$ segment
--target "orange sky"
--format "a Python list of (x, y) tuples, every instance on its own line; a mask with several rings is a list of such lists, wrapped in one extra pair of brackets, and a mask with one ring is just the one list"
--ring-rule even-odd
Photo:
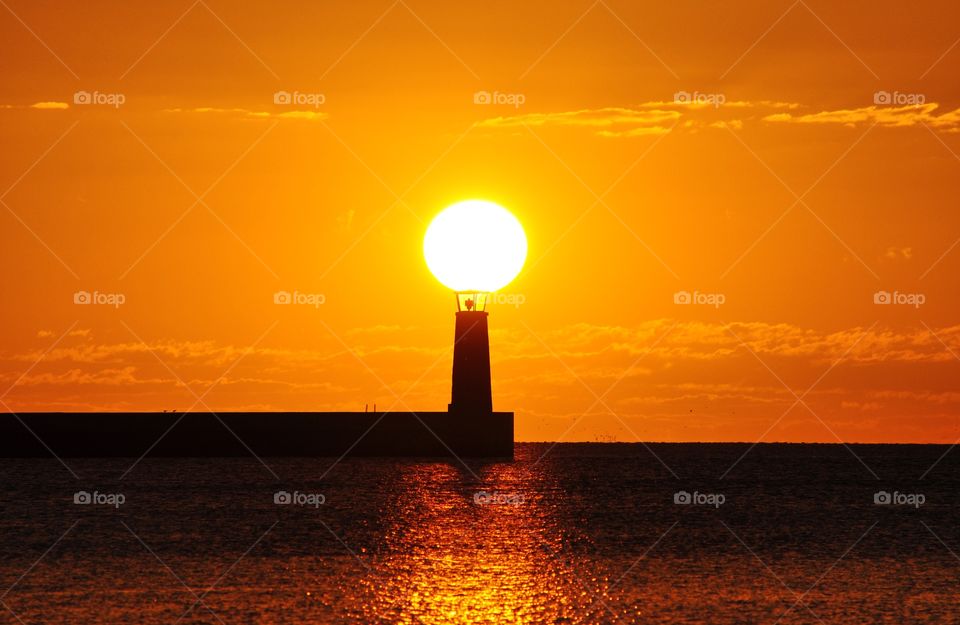
[[(34, 2), (7, 0), (0, 8), (0, 206), (3, 309), (0, 348), (0, 408), (12, 410), (361, 410), (368, 401), (382, 408), (442, 410), (448, 403), (454, 300), (428, 273), (420, 249), (428, 219), (454, 200), (477, 197), (501, 202), (524, 222), (530, 242), (527, 267), (491, 311), (495, 408), (517, 412), (517, 440), (673, 440), (953, 442), (960, 436), (960, 326), (958, 319), (960, 144), (960, 9), (953, 3), (845, 2), (636, 3), (619, 1), (450, 3), (421, 0), (346, 3)], [(310, 295), (315, 305), (276, 305), (278, 290)], [(99, 294), (121, 305), (73, 303), (78, 290)], [(877, 291), (897, 292), (902, 303), (874, 304)], [(700, 304), (675, 304), (682, 291), (697, 293)], [(291, 104), (274, 103), (277, 91), (297, 94)]]

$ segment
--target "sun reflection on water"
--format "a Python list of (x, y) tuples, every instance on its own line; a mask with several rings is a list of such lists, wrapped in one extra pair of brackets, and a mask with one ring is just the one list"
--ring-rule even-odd
[[(372, 593), (376, 598), (373, 617), (393, 616), (401, 623), (489, 623), (493, 622), (540, 623), (551, 613), (550, 623), (563, 611), (571, 596), (584, 592), (575, 586), (554, 554), (555, 546), (549, 538), (551, 507), (543, 505), (542, 491), (536, 496), (530, 491), (531, 475), (518, 479), (514, 464), (488, 465), (476, 470), (479, 483), (469, 473), (449, 464), (405, 466), (395, 485), (403, 495), (390, 501), (394, 508), (382, 511), (391, 523), (386, 529), (387, 556), (376, 565), (385, 577), (378, 577)], [(559, 622), (574, 622), (569, 605), (571, 616)]]

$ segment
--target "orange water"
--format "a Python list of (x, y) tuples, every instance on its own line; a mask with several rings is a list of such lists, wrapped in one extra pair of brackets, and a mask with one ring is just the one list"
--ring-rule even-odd
[[(65, 460), (79, 480), (55, 460), (3, 461), (0, 578), (0, 622), (22, 623), (707, 623), (960, 623), (960, 548), (958, 466), (951, 453), (921, 480), (920, 475), (947, 449), (940, 447), (759, 446), (720, 479), (747, 447), (655, 446), (653, 453), (639, 445), (521, 445), (514, 464), (369, 460), (303, 459), (223, 460), (144, 460), (119, 480), (134, 460)], [(874, 504), (873, 493), (883, 490), (924, 494), (922, 506)], [(73, 504), (74, 491), (124, 494), (121, 506)], [(275, 491), (325, 496), (319, 507), (274, 504)], [(724, 495), (721, 505), (675, 504), (675, 492)]]

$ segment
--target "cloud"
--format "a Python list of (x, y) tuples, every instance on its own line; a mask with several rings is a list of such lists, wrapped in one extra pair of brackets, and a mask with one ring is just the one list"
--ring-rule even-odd
[(738, 129), (743, 126), (743, 115), (753, 110), (768, 111), (799, 108), (800, 104), (767, 100), (753, 101), (723, 101), (718, 104), (702, 100), (679, 98), (675, 101), (649, 101), (630, 107), (609, 107), (547, 113), (531, 113), (491, 118), (478, 122), (476, 127), (485, 128), (557, 127), (585, 128), (602, 137), (633, 137), (665, 134), (678, 125), (682, 128), (729, 128)]
[[(854, 327), (825, 331), (784, 323), (752, 322), (721, 323), (659, 319), (632, 326), (575, 324), (534, 335), (523, 329), (493, 329), (491, 341), (498, 345), (497, 360), (521, 362), (556, 358), (588, 364), (593, 372), (602, 377), (614, 376), (622, 370), (618, 363), (645, 355), (645, 361), (669, 361), (671, 366), (736, 358), (787, 358), (814, 364), (832, 363), (843, 356), (846, 362), (865, 364), (892, 363), (943, 363), (955, 360), (946, 347), (960, 354), (960, 325), (935, 328), (935, 335), (924, 328)], [(175, 340), (100, 342), (87, 329), (74, 330), (53, 349), (46, 351), (53, 333), (40, 331), (37, 348), (0, 355), (0, 359), (13, 363), (33, 363), (38, 361), (70, 368), (122, 367), (134, 363), (156, 365), (155, 355), (173, 367), (213, 368), (217, 376), (241, 356), (245, 364), (258, 371), (314, 371), (316, 367), (333, 366), (342, 359), (357, 356), (363, 359), (416, 359), (431, 362), (449, 352), (449, 344), (424, 344), (417, 328), (382, 325), (343, 330), (342, 335), (349, 338), (350, 352), (336, 342), (307, 348), (229, 345), (210, 341)]]
[(620, 133), (651, 134), (663, 134), (670, 129), (663, 124), (671, 125), (682, 116), (679, 112), (656, 109), (637, 109), (610, 107), (595, 110), (585, 109), (574, 111), (551, 113), (534, 113), (492, 118), (479, 122), (476, 126), (484, 128), (517, 128), (525, 126), (539, 127), (543, 126), (586, 127), (610, 136)]
[(889, 261), (908, 261), (912, 259), (913, 255), (913, 249), (910, 247), (889, 246), (883, 254), (882, 258)]
[[(548, 328), (500, 327), (491, 332), (498, 402), (516, 411), (520, 438), (545, 434), (524, 433), (533, 419), (586, 418), (594, 432), (614, 411), (642, 436), (677, 439), (700, 437), (745, 440), (764, 434), (772, 420), (796, 403), (795, 393), (816, 386), (803, 402), (845, 435), (872, 441), (877, 426), (847, 419), (867, 415), (885, 425), (924, 418), (950, 428), (955, 421), (942, 417), (960, 403), (953, 381), (960, 366), (950, 350), (960, 354), (960, 325), (933, 328), (936, 334), (923, 327), (858, 326), (828, 329), (759, 321), (719, 322), (663, 318), (630, 325), (577, 324)], [(222, 342), (161, 339), (148, 342), (105, 340), (86, 330), (72, 331), (47, 353), (60, 332), (39, 332), (32, 348), (0, 354), (0, 380), (16, 387), (6, 401), (16, 410), (126, 410), (187, 409), (195, 404), (195, 395), (213, 389), (204, 401), (214, 410), (262, 409), (283, 410), (363, 410), (364, 404), (404, 409), (394, 392), (411, 408), (442, 409), (449, 392), (450, 344), (432, 328), (377, 325), (338, 330), (350, 347), (326, 338), (308, 346), (260, 345), (251, 349)], [(777, 439), (832, 439), (830, 434), (810, 431), (810, 413), (801, 405), (785, 416), (782, 428), (769, 434)], [(903, 435), (929, 441), (929, 431)], [(569, 424), (560, 423), (559, 428), (549, 436), (561, 436)]]
[(327, 119), (329, 116), (326, 112), (303, 110), (294, 110), (279, 112), (257, 111), (241, 108), (196, 107), (186, 109), (182, 108), (164, 109), (164, 113), (197, 114), (211, 114), (244, 118), (249, 119), (278, 119), (319, 120)]
[(37, 331), (33, 344), (23, 349), (0, 351), (0, 385), (13, 388), (5, 401), (18, 410), (151, 410), (175, 407), (184, 411), (195, 404), (195, 395), (211, 391), (204, 401), (215, 410), (235, 410), (254, 405), (279, 410), (362, 410), (365, 403), (392, 406), (400, 392), (410, 406), (425, 406), (449, 393), (449, 369), (438, 364), (451, 352), (445, 340), (436, 339), (425, 344), (406, 336), (411, 329), (397, 326), (373, 326), (342, 330), (350, 348), (331, 338), (319, 340), (309, 346), (263, 345), (252, 347), (209, 340), (160, 339), (147, 341), (104, 338), (88, 330), (74, 330), (61, 337), (61, 332), (46, 330)]
[(632, 137), (665, 134), (671, 130), (667, 127), (657, 125), (655, 126), (644, 126), (620, 130), (598, 130), (597, 135), (605, 137)]
[(886, 402), (892, 400), (901, 400), (908, 403), (914, 403), (920, 401), (939, 405), (954, 404), (960, 403), (960, 392), (954, 391), (933, 391), (923, 390), (919, 391), (903, 390), (884, 390), (880, 391), (874, 391), (866, 395), (869, 397), (883, 400)]
[(601, 137), (633, 137), (665, 134), (675, 128), (686, 130), (713, 129), (740, 130), (749, 122), (837, 125), (852, 126), (877, 124), (882, 127), (892, 128), (925, 125), (944, 132), (960, 132), (960, 108), (937, 114), (941, 106), (935, 102), (896, 106), (872, 106), (804, 113), (800, 103), (771, 100), (723, 100), (721, 94), (707, 95), (714, 100), (650, 101), (630, 107), (609, 107), (547, 113), (529, 113), (485, 119), (475, 125), (480, 128), (503, 129), (550, 127), (586, 129)]
[(693, 110), (714, 110), (720, 108), (747, 109), (797, 109), (803, 107), (800, 103), (769, 100), (736, 100), (728, 101), (724, 98), (721, 104), (716, 104), (708, 99), (691, 99), (688, 101), (684, 100), (662, 101), (652, 101), (639, 104), (637, 108), (671, 108)]
[(59, 385), (91, 385), (122, 386), (152, 384), (165, 384), (170, 381), (162, 378), (139, 379), (136, 375), (136, 366), (127, 366), (120, 368), (108, 368), (91, 371), (85, 371), (77, 368), (73, 368), (59, 373), (47, 372), (26, 375), (18, 379), (17, 386)]
[(763, 120), (767, 122), (782, 123), (843, 125), (852, 127), (856, 126), (877, 124), (883, 127), (912, 127), (924, 125), (947, 132), (960, 132), (960, 108), (937, 115), (934, 113), (940, 108), (937, 102), (926, 103), (902, 106), (871, 106), (847, 109), (829, 110), (799, 115), (787, 112), (777, 113), (765, 116)]
[[(657, 319), (634, 325), (577, 324), (551, 329), (508, 329), (490, 340), (498, 346), (494, 355), (498, 398), (516, 411), (519, 439), (541, 438), (543, 429), (569, 440), (592, 436), (605, 425), (628, 424), (634, 431), (617, 435), (620, 440), (752, 440), (764, 435), (767, 440), (835, 441), (834, 432), (846, 441), (955, 441), (955, 417), (943, 417), (960, 405), (960, 394), (953, 389), (960, 363), (951, 352), (960, 353), (960, 325), (933, 328), (936, 334), (921, 326), (857, 326), (829, 329), (760, 321), (720, 322)], [(570, 419), (555, 428), (542, 420), (547, 418)], [(573, 422), (582, 418), (584, 430), (567, 433)]]
[[(169, 340), (155, 341), (148, 344), (137, 341), (107, 343), (87, 340), (70, 346), (64, 341), (48, 352), (44, 347), (22, 353), (6, 355), (6, 359), (24, 362), (35, 362), (41, 359), (45, 362), (65, 362), (91, 364), (123, 362), (138, 356), (153, 358), (151, 352), (165, 361), (214, 366), (226, 366), (241, 356), (267, 358), (299, 363), (314, 362), (330, 358), (331, 354), (308, 351), (259, 347), (252, 350), (239, 346), (216, 344), (212, 341), (177, 341)], [(72, 332), (69, 335), (89, 339), (89, 335)]]
[(31, 105), (30, 104), (30, 108), (36, 109), (47, 110), (61, 110), (68, 109), (69, 105), (68, 103), (52, 101), (45, 101), (43, 102), (38, 102)]
[(317, 120), (325, 119), (329, 117), (327, 113), (312, 111), (289, 111), (272, 115), (272, 117), (283, 119), (294, 119)]
[(960, 324), (936, 329), (936, 336), (923, 327), (906, 329), (853, 327), (826, 332), (785, 323), (749, 322), (734, 322), (727, 324), (695, 321), (679, 322), (660, 318), (633, 327), (584, 324), (574, 324), (539, 336), (550, 348), (550, 352), (534, 337), (522, 330), (493, 332), (501, 359), (552, 359), (554, 354), (563, 360), (582, 361), (619, 355), (623, 358), (636, 358), (644, 354), (645, 359), (667, 361), (675, 365), (684, 361), (691, 363), (738, 358), (781, 358), (794, 359), (819, 366), (832, 363), (843, 357), (846, 362), (865, 364), (894, 363), (952, 363), (956, 359), (943, 345), (960, 354)]
[(5, 109), (25, 109), (48, 110), (63, 110), (71, 108), (68, 103), (55, 101), (42, 101), (27, 105), (18, 105), (6, 104), (0, 105), (0, 108)]

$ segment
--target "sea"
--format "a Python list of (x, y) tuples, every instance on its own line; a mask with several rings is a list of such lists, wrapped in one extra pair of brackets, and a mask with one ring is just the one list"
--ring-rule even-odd
[(260, 458), (204, 459), (0, 459), (0, 624), (227, 624), (352, 623), (363, 624), (596, 623), (769, 624), (960, 623), (960, 450), (944, 445), (518, 443), (513, 462), (471, 459)]

